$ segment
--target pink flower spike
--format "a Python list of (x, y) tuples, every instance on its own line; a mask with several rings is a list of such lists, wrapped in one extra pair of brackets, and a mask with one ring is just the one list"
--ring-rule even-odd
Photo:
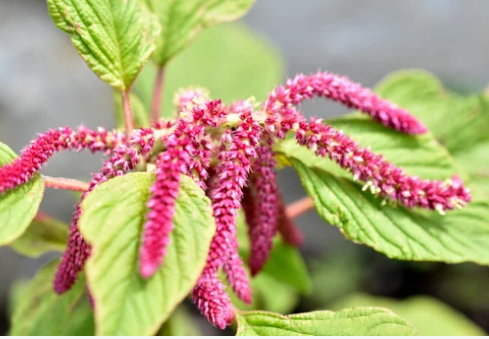
[(407, 175), (403, 170), (388, 162), (381, 155), (377, 155), (366, 148), (362, 148), (352, 139), (348, 136), (328, 125), (324, 125), (321, 119), (311, 119), (310, 123), (302, 122), (296, 136), (299, 143), (306, 146), (315, 151), (317, 155), (324, 156), (328, 155), (330, 159), (334, 161), (343, 168), (348, 170), (354, 175), (354, 179), (365, 182), (364, 190), (368, 189), (375, 194), (379, 193), (389, 199), (396, 200), (408, 208), (419, 207), (431, 210), (436, 210), (442, 214), (447, 210), (464, 207), (471, 199), (470, 192), (457, 177), (445, 181), (431, 180), (424, 180)]
[(234, 317), (233, 307), (226, 292), (224, 287), (217, 276), (217, 270), (215, 270), (206, 268), (197, 283), (192, 292), (192, 298), (195, 305), (211, 324), (222, 330), (231, 324)]
[(108, 132), (104, 129), (100, 128), (96, 131), (94, 131), (82, 126), (76, 132), (67, 127), (56, 129), (52, 129), (41, 135), (21, 152), (20, 157), (15, 159), (11, 164), (5, 165), (0, 168), (0, 193), (14, 188), (29, 181), (53, 155), (62, 150), (73, 150), (78, 151), (84, 149), (88, 149), (94, 152), (104, 152), (108, 154), (118, 145), (126, 141), (123, 134), (118, 132)]
[(148, 202), (149, 212), (144, 227), (143, 244), (140, 250), (140, 273), (145, 278), (150, 278), (161, 264), (170, 240), (169, 236), (173, 228), (173, 218), (175, 210), (175, 201), (178, 195), (180, 180), (180, 174), (185, 174), (193, 176), (198, 184), (203, 188), (208, 175), (207, 170), (210, 161), (212, 144), (205, 136), (205, 128), (215, 126), (219, 120), (225, 115), (225, 108), (219, 100), (209, 101), (203, 98), (196, 98), (180, 112), (180, 117), (176, 124), (174, 132), (165, 138), (166, 150), (159, 154), (156, 164), (156, 180), (151, 189), (152, 196)]
[(256, 193), (255, 221), (253, 226), (250, 230), (250, 238), (251, 250), (249, 260), (249, 264), (252, 276), (254, 276), (259, 273), (265, 264), (273, 247), (273, 238), (277, 231), (278, 211), (278, 200), (277, 202), (278, 189), (275, 170), (276, 161), (272, 147), (272, 141), (271, 137), (266, 137), (261, 145), (257, 150), (257, 157), (253, 164), (253, 174), (252, 178)]
[(279, 116), (283, 110), (298, 105), (305, 99), (310, 99), (316, 96), (328, 98), (341, 103), (350, 108), (356, 109), (368, 114), (377, 121), (388, 127), (407, 134), (421, 134), (426, 133), (427, 129), (424, 125), (406, 111), (372, 93), (370, 90), (350, 81), (349, 79), (326, 72), (319, 72), (308, 76), (298, 75), (293, 79), (289, 79), (284, 86), (280, 86), (275, 89), (264, 104), (263, 109), (269, 116), (272, 123), (281, 120)]
[(277, 221), (277, 225), (278, 231), (285, 242), (290, 245), (296, 247), (300, 246), (303, 242), (304, 238), (301, 232), (295, 224), (293, 220), (287, 215), (286, 207), (279, 192), (278, 192), (277, 198), (278, 204), (279, 216)]
[(129, 170), (133, 170), (140, 160), (139, 156), (145, 157), (151, 150), (154, 143), (153, 131), (149, 129), (141, 129), (132, 131), (130, 145), (119, 144), (114, 150), (114, 155), (108, 160), (104, 164), (100, 172), (93, 175), (88, 190), (82, 195), (81, 199), (76, 208), (70, 230), (70, 234), (67, 248), (63, 255), (55, 276), (54, 285), (54, 289), (56, 293), (61, 294), (69, 290), (76, 283), (78, 274), (83, 269), (84, 265), (90, 254), (90, 246), (83, 238), (78, 229), (78, 222), (82, 212), (81, 207), (81, 203), (88, 194), (100, 184), (114, 177), (124, 174)]

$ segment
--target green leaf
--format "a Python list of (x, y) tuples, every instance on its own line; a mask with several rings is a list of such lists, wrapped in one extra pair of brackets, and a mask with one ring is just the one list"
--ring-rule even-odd
[(147, 211), (146, 204), (154, 178), (154, 174), (138, 172), (113, 179), (97, 187), (82, 203), (83, 213), (79, 224), (80, 230), (84, 237), (92, 246), (92, 254), (85, 269), (90, 288), (96, 304), (95, 312), (96, 330), (97, 335), (150, 335), (156, 333), (162, 324), (171, 314), (177, 305), (189, 294), (205, 265), (208, 251), (215, 227), (209, 200), (204, 193), (190, 178), (183, 176), (177, 201), (174, 222), (175, 227), (171, 235), (171, 241), (162, 266), (150, 280), (144, 280), (138, 273), (138, 258), (142, 229)]
[[(0, 194), (0, 246), (7, 245), (11, 243), (21, 236), (26, 230), (38, 211), (44, 192), (44, 183), (39, 174), (35, 174), (33, 179), (26, 183), (14, 189)], [(13, 152), (9, 147), (0, 142), (0, 166), (11, 163), (17, 155)]]
[[(144, 105), (136, 94), (131, 92), (130, 95), (130, 99), (133, 110), (135, 120), (135, 124), (136, 128), (145, 127), (150, 127), (149, 115)], [(125, 129), (124, 114), (122, 104), (122, 97), (120, 92), (114, 91), (114, 101), (116, 124), (117, 128), (121, 129)]]
[(352, 336), (375, 336), (379, 335), (402, 336), (407, 336), (418, 335), (417, 330), (407, 321), (403, 319), (386, 309), (380, 308), (367, 307), (361, 308), (348, 309), (337, 312), (327, 311), (321, 311), (284, 316), (279, 314), (258, 311), (246, 312), (237, 315), (238, 328), (237, 332), (237, 336), (300, 336), (304, 335), (321, 336), (345, 335)]
[(59, 261), (55, 260), (43, 267), (36, 275), (29, 285), (26, 292), (16, 306), (12, 320), (10, 336), (23, 336), (44, 335), (48, 336), (65, 335), (71, 335), (70, 328), (72, 324), (72, 316), (77, 309), (77, 305), (84, 302), (88, 304), (88, 301), (82, 299), (85, 292), (85, 285), (83, 277), (69, 292), (59, 296), (55, 293), (52, 286), (53, 277)]
[[(253, 96), (258, 100), (264, 100), (266, 96), (283, 78), (283, 61), (267, 42), (263, 40), (244, 26), (236, 24), (225, 24), (211, 28), (200, 35), (191, 47), (173, 60), (167, 67), (165, 73), (165, 81), (162, 105), (163, 116), (170, 117), (174, 112), (173, 101), (175, 92), (180, 88), (198, 85), (209, 89), (212, 97), (221, 99), (226, 102)], [(135, 90), (149, 111), (150, 107), (156, 73), (156, 67), (150, 63), (144, 69), (135, 84)]]
[(65, 250), (68, 241), (69, 229), (68, 225), (53, 218), (47, 217), (43, 217), (34, 219), (23, 235), (11, 244), (11, 246), (16, 252), (29, 257), (38, 257), (48, 252), (53, 251), (61, 252)]
[(483, 330), (463, 315), (445, 304), (433, 298), (423, 296), (413, 297), (401, 301), (399, 300), (371, 296), (363, 294), (356, 294), (341, 300), (333, 306), (333, 309), (340, 309), (348, 307), (355, 307), (372, 306), (385, 307), (391, 310), (400, 316), (412, 322), (422, 335), (427, 336), (482, 336), (486, 335)]
[(201, 336), (202, 334), (194, 322), (190, 313), (186, 306), (182, 304), (178, 306), (169, 319), (164, 323), (162, 327), (158, 332), (157, 336)]
[(122, 91), (129, 89), (140, 71), (156, 47), (156, 40), (160, 32), (158, 20), (155, 15), (150, 13), (138, 0), (48, 0), (48, 11), (57, 27), (69, 34), (74, 45), (93, 72), (110, 85)]
[(157, 47), (153, 57), (156, 63), (161, 66), (165, 65), (170, 59), (189, 45), (201, 31), (208, 27), (224, 22), (235, 20), (246, 14), (256, 0), (175, 0), (171, 1), (151, 0), (144, 0), (153, 13), (157, 15), (162, 28), (162, 33), (157, 42)]
[(425, 211), (417, 209), (408, 210), (400, 206), (382, 205), (382, 201), (370, 193), (362, 191), (361, 186), (343, 177), (339, 177), (317, 168), (309, 168), (298, 160), (290, 159), (298, 173), (307, 192), (312, 198), (319, 215), (327, 222), (338, 227), (347, 238), (355, 242), (367, 245), (393, 259), (417, 261), (440, 261), (450, 263), (470, 261), (485, 265), (489, 264), (489, 253), (487, 249), (489, 242), (489, 203), (484, 195), (473, 189), (473, 201), (462, 210), (450, 211), (444, 216), (432, 211)]

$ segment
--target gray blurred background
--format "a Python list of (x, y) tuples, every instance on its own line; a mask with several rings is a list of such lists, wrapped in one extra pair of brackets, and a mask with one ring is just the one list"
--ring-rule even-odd
[[(371, 86), (392, 70), (406, 68), (423, 68), (433, 72), (452, 88), (465, 92), (478, 90), (489, 84), (489, 1), (471, 0), (259, 0), (243, 21), (250, 27), (271, 42), (284, 56), (288, 77), (300, 72), (308, 73), (321, 69), (343, 74), (364, 85)], [(67, 36), (54, 27), (46, 11), (45, 0), (0, 0), (0, 140), (18, 152), (39, 132), (63, 125), (114, 126), (112, 96), (109, 87), (93, 75), (76, 52)], [(312, 211), (297, 221), (306, 234), (305, 254), (312, 255), (354, 245), (345, 241), (336, 228), (326, 226)], [(33, 260), (23, 258), (3, 247), (0, 251), (0, 306), (5, 304), (6, 293), (12, 281), (21, 277), (30, 277), (45, 259)], [(53, 176), (68, 176), (82, 178), (100, 167), (100, 158), (88, 154), (74, 155), (65, 153), (54, 158), (43, 172)], [(49, 190), (42, 209), (68, 223), (73, 211), (73, 200), (69, 193)], [(288, 202), (303, 196), (303, 190), (292, 171), (285, 170), (280, 173), (280, 183)], [(337, 106), (317, 101), (303, 106), (306, 114), (328, 117), (347, 112)]]

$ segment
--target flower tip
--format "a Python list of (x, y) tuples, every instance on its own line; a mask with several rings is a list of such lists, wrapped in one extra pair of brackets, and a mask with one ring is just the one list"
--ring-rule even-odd
[(219, 329), (223, 330), (232, 324), (232, 322), (234, 318), (234, 314), (232, 310), (228, 308), (222, 309), (222, 313), (216, 316), (214, 324)]
[(159, 267), (159, 265), (155, 263), (150, 263), (144, 262), (146, 263), (141, 263), (140, 268), (140, 272), (141, 276), (145, 279), (148, 279), (152, 277)]

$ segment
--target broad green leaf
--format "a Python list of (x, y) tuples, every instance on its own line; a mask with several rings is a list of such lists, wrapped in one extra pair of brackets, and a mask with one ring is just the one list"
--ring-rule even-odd
[(12, 316), (16, 311), (18, 307), (23, 301), (24, 297), (28, 291), (30, 286), (30, 282), (26, 279), (22, 279), (15, 281), (12, 285), (9, 290), (8, 301), (8, 310), (9, 316)]
[(34, 258), (42, 255), (47, 252), (54, 251), (62, 252), (66, 247), (68, 241), (69, 229), (68, 225), (53, 218), (43, 216), (34, 219), (23, 235), (11, 244), (11, 247), (17, 252), (23, 255)]
[(390, 258), (415, 261), (440, 261), (450, 263), (470, 261), (485, 265), (489, 264), (489, 253), (487, 249), (489, 242), (489, 204), (484, 193), (480, 194), (478, 190), (473, 190), (473, 201), (461, 210), (447, 212), (447, 215), (440, 215), (436, 212), (417, 209), (408, 210), (400, 206), (382, 205), (382, 200), (367, 192), (362, 191), (362, 186), (345, 178), (336, 176), (320, 169), (308, 167), (295, 158), (290, 158), (301, 179), (303, 185), (311, 197), (320, 216), (329, 223), (338, 227), (347, 238), (355, 242), (365, 244), (384, 254)]
[(412, 70), (396, 72), (387, 77), (376, 87), (376, 91), (384, 98), (396, 103), (408, 110), (427, 125), (429, 129), (447, 148), (453, 154), (462, 152), (476, 143), (483, 140), (489, 140), (487, 129), (489, 125), (489, 98), (483, 95), (459, 95), (445, 89), (440, 81), (428, 72)]
[(340, 309), (352, 307), (359, 307), (370, 306), (385, 307), (391, 310), (400, 316), (412, 322), (422, 335), (427, 336), (484, 336), (486, 333), (462, 314), (453, 309), (449, 306), (433, 298), (421, 296), (410, 298), (402, 301), (398, 300), (371, 296), (363, 294), (356, 294), (341, 300), (333, 306), (333, 309)]
[(158, 332), (157, 336), (201, 336), (200, 331), (196, 325), (189, 311), (185, 305), (181, 304), (176, 309), (171, 316), (163, 325), (161, 329)]
[(85, 292), (85, 284), (83, 278), (69, 291), (61, 296), (57, 295), (53, 289), (52, 283), (57, 266), (60, 261), (56, 260), (51, 262), (42, 268), (31, 282), (21, 300), (17, 304), (12, 320), (10, 335), (17, 336), (36, 336), (43, 335), (47, 336), (66, 335), (71, 335), (67, 332), (72, 324), (72, 317), (74, 313), (78, 308), (77, 305), (84, 302), (88, 304), (88, 301), (82, 299)]
[(418, 335), (418, 331), (407, 321), (401, 318), (387, 309), (370, 307), (347, 309), (338, 312), (326, 311), (321, 311), (284, 316), (279, 314), (258, 311), (246, 312), (237, 315), (238, 328), (237, 332), (237, 336), (301, 336), (305, 335), (314, 336), (331, 336), (335, 335), (354, 336), (375, 336), (379, 335), (400, 336), (407, 336)]
[[(0, 246), (7, 245), (11, 243), (21, 236), (26, 230), (38, 211), (44, 192), (44, 182), (37, 173), (30, 181), (14, 189), (0, 194)], [(11, 163), (16, 157), (15, 153), (5, 144), (0, 143), (0, 166)]]
[[(356, 114), (352, 114), (326, 122), (349, 135), (363, 147), (370, 147), (373, 152), (380, 154), (387, 160), (402, 168), (408, 173), (426, 179), (437, 179), (444, 180), (451, 177), (456, 173), (464, 179), (468, 176), (458, 166), (444, 147), (443, 148), (431, 134), (416, 136), (405, 135), (389, 129), (374, 121), (368, 116)], [(292, 157), (299, 160), (307, 166), (322, 169), (335, 174), (352, 178), (351, 174), (341, 169), (338, 165), (327, 158), (319, 157), (305, 147), (298, 144), (292, 137), (274, 146), (282, 163), (287, 164), (287, 158)]]
[[(253, 96), (258, 100), (264, 100), (266, 96), (283, 78), (283, 61), (267, 42), (263, 40), (244, 26), (236, 24), (225, 24), (211, 28), (200, 35), (192, 46), (174, 59), (166, 68), (162, 108), (163, 116), (171, 117), (175, 110), (173, 102), (175, 92), (182, 87), (197, 86), (208, 88), (212, 98), (219, 98), (226, 102), (239, 99), (245, 99)], [(143, 70), (136, 82), (134, 88), (149, 112), (151, 101), (156, 72), (156, 67), (150, 62)]]
[[(134, 115), (136, 128), (143, 127), (150, 127), (149, 119), (149, 115), (145, 107), (139, 98), (136, 94), (131, 92), (130, 95), (130, 99)], [(114, 103), (116, 123), (117, 128), (121, 129), (125, 128), (123, 107), (122, 106), (122, 100), (121, 93), (116, 91), (114, 94)]]
[(96, 331), (97, 335), (150, 335), (156, 333), (178, 304), (189, 294), (205, 265), (207, 255), (215, 227), (209, 201), (202, 190), (188, 177), (183, 176), (176, 205), (176, 213), (174, 219), (174, 229), (171, 234), (171, 241), (162, 266), (150, 280), (144, 280), (138, 273), (138, 257), (142, 230), (147, 210), (146, 205), (154, 178), (154, 174), (138, 172), (113, 179), (97, 187), (82, 203), (83, 212), (79, 224), (80, 230), (84, 237), (92, 246), (92, 253), (85, 270), (91, 291), (96, 303), (95, 313)]
[(208, 27), (224, 22), (235, 20), (246, 14), (256, 0), (144, 0), (152, 12), (156, 14), (160, 22), (162, 29), (161, 37), (157, 41), (157, 47), (153, 57), (156, 63), (161, 66), (165, 65), (170, 59), (189, 45), (201, 31)]
[(73, 43), (81, 56), (96, 75), (112, 86), (122, 91), (129, 89), (140, 71), (156, 47), (156, 40), (161, 30), (156, 16), (148, 11), (146, 7), (136, 0), (48, 0), (48, 11), (57, 27), (70, 35)]

